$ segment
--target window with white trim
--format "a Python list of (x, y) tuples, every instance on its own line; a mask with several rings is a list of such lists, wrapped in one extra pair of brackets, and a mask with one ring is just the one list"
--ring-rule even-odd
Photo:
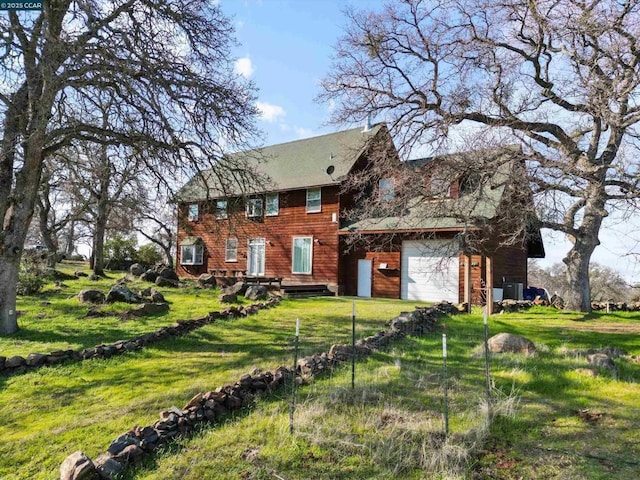
[(203, 265), (203, 259), (204, 247), (202, 243), (190, 245), (181, 245), (181, 265)]
[(293, 237), (292, 254), (292, 274), (312, 274), (312, 253), (313, 237)]
[(261, 198), (252, 198), (247, 200), (246, 205), (246, 215), (248, 218), (261, 217), (263, 216), (263, 204)]
[(227, 200), (216, 200), (215, 203), (215, 208), (214, 215), (216, 219), (226, 219), (228, 216), (227, 210), (228, 206), (228, 204)]
[(198, 220), (199, 212), (199, 208), (198, 204), (191, 204), (189, 205), (188, 206), (188, 220), (191, 221), (196, 221)]
[(265, 210), (266, 212), (266, 216), (277, 216), (279, 212), (279, 193), (274, 193), (272, 194), (267, 194), (265, 198), (265, 202), (266, 206)]
[(312, 189), (307, 189), (306, 194), (306, 213), (314, 213), (321, 212), (321, 188), (316, 188)]
[(225, 262), (237, 262), (237, 250), (238, 242), (237, 238), (226, 238), (225, 257)]

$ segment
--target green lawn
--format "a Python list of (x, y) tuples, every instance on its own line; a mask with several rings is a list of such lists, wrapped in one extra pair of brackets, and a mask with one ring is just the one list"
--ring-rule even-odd
[[(640, 470), (640, 364), (618, 359), (619, 381), (605, 374), (592, 379), (574, 371), (585, 363), (570, 352), (575, 348), (616, 346), (640, 356), (640, 314), (577, 315), (539, 308), (523, 314), (496, 315), (490, 319), (491, 334), (506, 331), (528, 336), (540, 348), (537, 357), (493, 356), (491, 366), (496, 406), (513, 413), (498, 417), (487, 433), (483, 405), (485, 393), (483, 356), (476, 349), (482, 341), (482, 318), (478, 315), (462, 315), (445, 319), (449, 347), (448, 370), (450, 438), (443, 442), (443, 389), (441, 331), (419, 338), (409, 337), (357, 364), (355, 390), (350, 390), (351, 371), (345, 367), (298, 390), (294, 435), (289, 435), (289, 403), (286, 391), (256, 400), (255, 405), (217, 426), (206, 428), (170, 447), (165, 447), (125, 475), (129, 479), (168, 479), (239, 478), (250, 479), (367, 478), (636, 479)], [(352, 298), (284, 299), (281, 305), (248, 318), (213, 323), (178, 339), (168, 339), (143, 350), (106, 360), (95, 360), (42, 369), (14, 377), (0, 377), (0, 477), (4, 479), (58, 479), (58, 467), (67, 455), (79, 449), (95, 459), (116, 437), (133, 426), (153, 424), (159, 412), (172, 405), (181, 407), (196, 393), (230, 383), (256, 368), (270, 369), (292, 362), (292, 340), (296, 317), (301, 320), (301, 355), (325, 351), (334, 343), (349, 342)], [(220, 308), (216, 293), (196, 289), (162, 290), (172, 307), (169, 314), (143, 320), (120, 321), (119, 317), (84, 318), (87, 308), (71, 298), (79, 289), (97, 285), (87, 280), (64, 281), (67, 286), (19, 300), (21, 332), (16, 336), (0, 338), (0, 356), (82, 347), (127, 338), (185, 318), (194, 318)], [(403, 310), (413, 310), (414, 304), (400, 301), (356, 299), (359, 338), (384, 328), (387, 321)], [(594, 422), (583, 421), (576, 412), (584, 408), (604, 415)], [(96, 283), (105, 290), (121, 275)]]

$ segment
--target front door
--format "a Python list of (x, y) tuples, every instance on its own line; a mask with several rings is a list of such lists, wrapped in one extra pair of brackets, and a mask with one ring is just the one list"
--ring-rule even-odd
[(265, 238), (254, 238), (249, 240), (247, 260), (247, 271), (249, 276), (264, 276), (265, 272)]
[(372, 293), (372, 260), (363, 259), (359, 259), (358, 262), (357, 294), (357, 296), (361, 297), (370, 298)]

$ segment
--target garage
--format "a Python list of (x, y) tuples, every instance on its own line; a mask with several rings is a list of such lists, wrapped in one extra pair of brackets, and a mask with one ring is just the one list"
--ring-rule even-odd
[(459, 302), (459, 258), (456, 244), (448, 240), (428, 240), (424, 241), (402, 241), (401, 282), (401, 298), (408, 300), (429, 301), (436, 302), (446, 300), (455, 303)]

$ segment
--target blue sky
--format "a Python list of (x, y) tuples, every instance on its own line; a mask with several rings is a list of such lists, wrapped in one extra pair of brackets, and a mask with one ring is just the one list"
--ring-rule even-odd
[[(232, 17), (236, 28), (236, 38), (242, 44), (235, 51), (237, 71), (254, 81), (259, 90), (258, 105), (263, 113), (258, 125), (265, 133), (264, 144), (270, 145), (335, 131), (340, 128), (327, 125), (331, 105), (315, 103), (314, 99), (320, 91), (319, 82), (329, 71), (334, 46), (341, 35), (346, 22), (343, 11), (349, 5), (362, 9), (377, 9), (383, 2), (376, 0), (352, 0), (348, 1), (326, 0), (220, 0), (221, 8), (226, 15)], [(640, 283), (640, 265), (629, 252), (640, 252), (638, 245), (640, 222), (636, 217), (630, 221), (610, 218), (606, 221), (600, 236), (602, 244), (595, 251), (592, 260), (616, 269), (631, 283)], [(570, 246), (560, 235), (550, 235), (543, 231), (547, 255), (543, 267), (559, 262)]]

